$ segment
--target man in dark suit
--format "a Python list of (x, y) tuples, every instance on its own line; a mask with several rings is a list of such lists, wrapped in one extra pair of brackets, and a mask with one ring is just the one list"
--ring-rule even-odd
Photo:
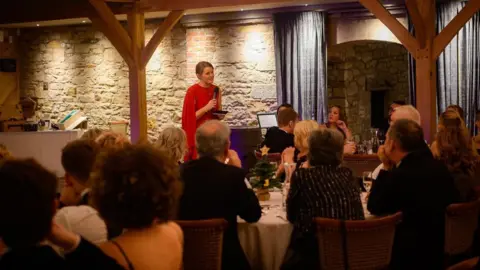
[(266, 146), (270, 149), (268, 153), (282, 153), (286, 148), (290, 147), (294, 147), (294, 137), (293, 133), (296, 123), (298, 119), (298, 115), (292, 108), (286, 108), (279, 111), (277, 120), (278, 124), (278, 127), (273, 127), (269, 128), (261, 145), (261, 147)]
[(241, 164), (235, 152), (229, 149), (230, 145), (230, 130), (226, 124), (216, 120), (210, 120), (199, 127), (196, 132), (196, 147), (200, 158), (184, 164), (181, 173), (181, 177), (184, 183), (184, 191), (180, 201), (179, 216), (180, 220), (198, 220), (216, 218), (223, 218), (229, 223), (224, 236), (222, 262), (222, 269), (229, 270), (242, 269), (251, 269), (239, 241), (237, 231), (237, 215), (248, 222), (257, 222), (261, 216), (261, 210), (258, 200), (246, 181), (246, 173), (241, 168)]
[(383, 156), (384, 169), (379, 174), (373, 185), (368, 202), (368, 210), (375, 215), (381, 215), (392, 214), (399, 211), (403, 212), (403, 221), (397, 226), (391, 264), (393, 269), (443, 269), (445, 210), (448, 205), (457, 201), (457, 196), (453, 181), (446, 167), (442, 162), (435, 160), (424, 140), (422, 128), (413, 120), (401, 119), (395, 122), (388, 131), (386, 143), (379, 151), (379, 156)]

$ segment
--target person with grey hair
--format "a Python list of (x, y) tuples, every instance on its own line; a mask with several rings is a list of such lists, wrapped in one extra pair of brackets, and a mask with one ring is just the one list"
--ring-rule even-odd
[(310, 151), (307, 156), (307, 162), (300, 168), (295, 171), (291, 180), (291, 187), (287, 199), (287, 218), (294, 226), (289, 249), (283, 265), (281, 269), (318, 269), (318, 244), (315, 234), (315, 226), (313, 221), (314, 217), (321, 217), (346, 220), (364, 220), (364, 215), (359, 188), (355, 183), (355, 179), (351, 170), (341, 166), (343, 155), (344, 137), (338, 130), (322, 128), (311, 132), (308, 143)]
[(187, 140), (185, 132), (183, 129), (172, 126), (169, 126), (162, 130), (155, 144), (157, 148), (163, 151), (174, 161), (179, 163), (183, 162), (183, 158), (187, 151)]
[(384, 167), (379, 173), (378, 178), (374, 181), (368, 201), (368, 210), (374, 215), (387, 215), (402, 211), (403, 217), (401, 224), (397, 226), (391, 262), (391, 269), (443, 269), (443, 258), (445, 218), (445, 210), (448, 205), (458, 201), (458, 195), (452, 178), (446, 166), (440, 161), (435, 159), (424, 140), (423, 130), (417, 122), (406, 119), (399, 119), (389, 129), (381, 157)]
[(224, 236), (222, 258), (222, 269), (251, 269), (238, 239), (237, 228), (237, 215), (248, 222), (257, 222), (261, 216), (261, 209), (257, 197), (245, 182), (246, 172), (242, 169), (238, 156), (230, 147), (230, 130), (226, 124), (216, 120), (209, 120), (199, 127), (196, 132), (196, 146), (199, 159), (190, 161), (184, 164), (181, 169), (181, 178), (184, 183), (184, 192), (180, 201), (179, 220), (198, 220), (216, 218), (222, 218), (228, 221), (229, 225), (226, 230)]

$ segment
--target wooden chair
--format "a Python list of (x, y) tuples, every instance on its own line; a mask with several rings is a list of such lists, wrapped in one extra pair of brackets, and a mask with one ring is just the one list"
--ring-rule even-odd
[[(267, 160), (270, 162), (276, 162), (277, 164), (280, 163), (282, 158), (281, 153), (269, 153), (271, 154), (267, 154)], [(261, 151), (255, 150), (255, 156), (257, 160), (261, 159), (262, 157)]]
[(182, 229), (184, 234), (183, 268), (185, 270), (220, 270), (222, 263), (222, 254), (224, 231), (228, 224), (226, 220), (222, 219), (211, 219), (207, 220), (183, 221), (176, 221)]
[(479, 258), (480, 257), (476, 257), (474, 258), (473, 258), (463, 261), (448, 268), (447, 270), (472, 270), (476, 269), (476, 266), (478, 262)]
[(445, 228), (445, 253), (447, 257), (450, 257), (468, 252), (472, 246), (474, 238), (475, 230), (477, 229), (480, 206), (480, 199), (475, 201), (466, 203), (453, 204), (447, 207), (446, 211)]
[(390, 262), (396, 226), (401, 220), (402, 216), (400, 212), (393, 215), (371, 220), (351, 221), (345, 221), (323, 218), (316, 218), (315, 221), (317, 229), (319, 248), (320, 269), (326, 270), (363, 269), (386, 269)]

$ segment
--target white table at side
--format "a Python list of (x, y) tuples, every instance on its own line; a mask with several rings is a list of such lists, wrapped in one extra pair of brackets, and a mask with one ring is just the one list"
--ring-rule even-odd
[[(238, 231), (239, 240), (253, 270), (278, 270), (282, 264), (284, 256), (288, 247), (293, 227), (286, 219), (286, 214), (282, 206), (282, 196), (281, 192), (271, 192), (271, 200), (264, 202), (260, 202), (264, 209), (261, 219), (256, 223), (249, 224), (239, 218)], [(366, 219), (374, 218), (366, 208), (366, 194), (362, 194), (362, 202)], [(265, 206), (269, 206), (270, 210), (266, 210)]]

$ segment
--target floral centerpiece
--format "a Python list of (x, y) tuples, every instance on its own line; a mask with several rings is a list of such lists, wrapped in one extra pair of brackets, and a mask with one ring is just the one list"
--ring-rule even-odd
[(276, 164), (268, 161), (268, 154), (269, 148), (265, 146), (259, 150), (261, 150), (262, 155), (261, 159), (259, 159), (254, 168), (251, 169), (252, 177), (250, 177), (250, 182), (252, 186), (256, 191), (257, 196), (259, 200), (264, 201), (269, 200), (270, 196), (269, 189), (274, 187), (281, 188), (281, 182), (275, 178), (276, 168)]

